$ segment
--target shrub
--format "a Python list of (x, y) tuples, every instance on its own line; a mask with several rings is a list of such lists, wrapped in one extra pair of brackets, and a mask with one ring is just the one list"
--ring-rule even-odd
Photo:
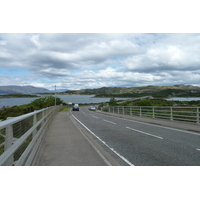
[(141, 100), (138, 102), (138, 106), (153, 106), (152, 102), (153, 101), (149, 100), (143, 99), (145, 100)]
[(111, 98), (109, 102), (109, 106), (113, 106), (117, 105), (117, 100), (116, 102), (115, 98)]

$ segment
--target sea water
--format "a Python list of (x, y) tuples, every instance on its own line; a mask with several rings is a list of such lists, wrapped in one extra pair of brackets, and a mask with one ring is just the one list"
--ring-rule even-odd
[[(94, 98), (94, 95), (57, 95), (55, 96), (60, 98), (60, 99), (66, 103), (79, 103), (77, 104), (83, 103), (96, 104), (94, 103), (109, 102), (110, 100), (110, 98)], [(33, 101), (36, 99), (40, 98), (42, 97), (36, 97), (32, 98), (4, 98), (0, 99), (0, 108), (4, 106), (8, 106), (11, 107), (17, 105), (17, 106), (31, 103)], [(114, 98), (117, 100), (125, 100), (130, 98)]]

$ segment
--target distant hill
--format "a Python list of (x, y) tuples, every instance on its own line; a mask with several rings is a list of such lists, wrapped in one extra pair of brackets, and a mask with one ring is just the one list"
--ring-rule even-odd
[(200, 95), (200, 87), (196, 86), (188, 85), (183, 85), (163, 86), (156, 86), (148, 85), (150, 86), (132, 87), (105, 87), (94, 89), (71, 90), (70, 90), (65, 93), (73, 94), (90, 95), (94, 95), (97, 97), (136, 97), (145, 96), (164, 97), (173, 97), (171, 96), (184, 97), (188, 96), (195, 97), (199, 97)]
[(45, 93), (50, 92), (50, 91), (44, 88), (35, 87), (31, 86), (20, 86), (13, 85), (9, 86), (0, 86), (0, 94), (30, 94), (41, 93)]

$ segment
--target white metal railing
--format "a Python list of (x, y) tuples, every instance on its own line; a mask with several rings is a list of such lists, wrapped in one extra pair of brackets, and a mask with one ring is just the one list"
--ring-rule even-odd
[(159, 106), (106, 106), (101, 109), (104, 111), (121, 114), (129, 115), (133, 115), (143, 117), (149, 117), (156, 118), (165, 119), (173, 121), (179, 121), (191, 123), (195, 123), (199, 124), (200, 122), (199, 115), (200, 117), (200, 107), (177, 107)]
[(56, 112), (62, 107), (60, 106), (55, 106), (36, 111), (16, 117), (0, 122), (0, 166), (4, 165), (5, 166), (14, 166), (12, 165), (19, 166), (26, 165), (30, 166), (35, 164), (39, 150), (41, 146), (42, 140), (49, 125)]

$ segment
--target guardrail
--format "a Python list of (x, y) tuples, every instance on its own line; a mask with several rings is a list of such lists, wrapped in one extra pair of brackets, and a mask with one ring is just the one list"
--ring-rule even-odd
[(199, 117), (200, 113), (200, 107), (176, 107), (158, 106), (106, 106), (101, 109), (104, 111), (111, 112), (120, 114), (133, 115), (143, 117), (147, 117), (156, 118), (165, 119), (173, 121), (178, 121), (191, 123), (195, 123), (199, 124), (200, 122)]
[(9, 166), (20, 166), (25, 165), (30, 166), (35, 164), (39, 150), (41, 146), (42, 140), (49, 125), (56, 112), (62, 107), (60, 106), (55, 106), (36, 111), (16, 117), (0, 122), (0, 165)]

